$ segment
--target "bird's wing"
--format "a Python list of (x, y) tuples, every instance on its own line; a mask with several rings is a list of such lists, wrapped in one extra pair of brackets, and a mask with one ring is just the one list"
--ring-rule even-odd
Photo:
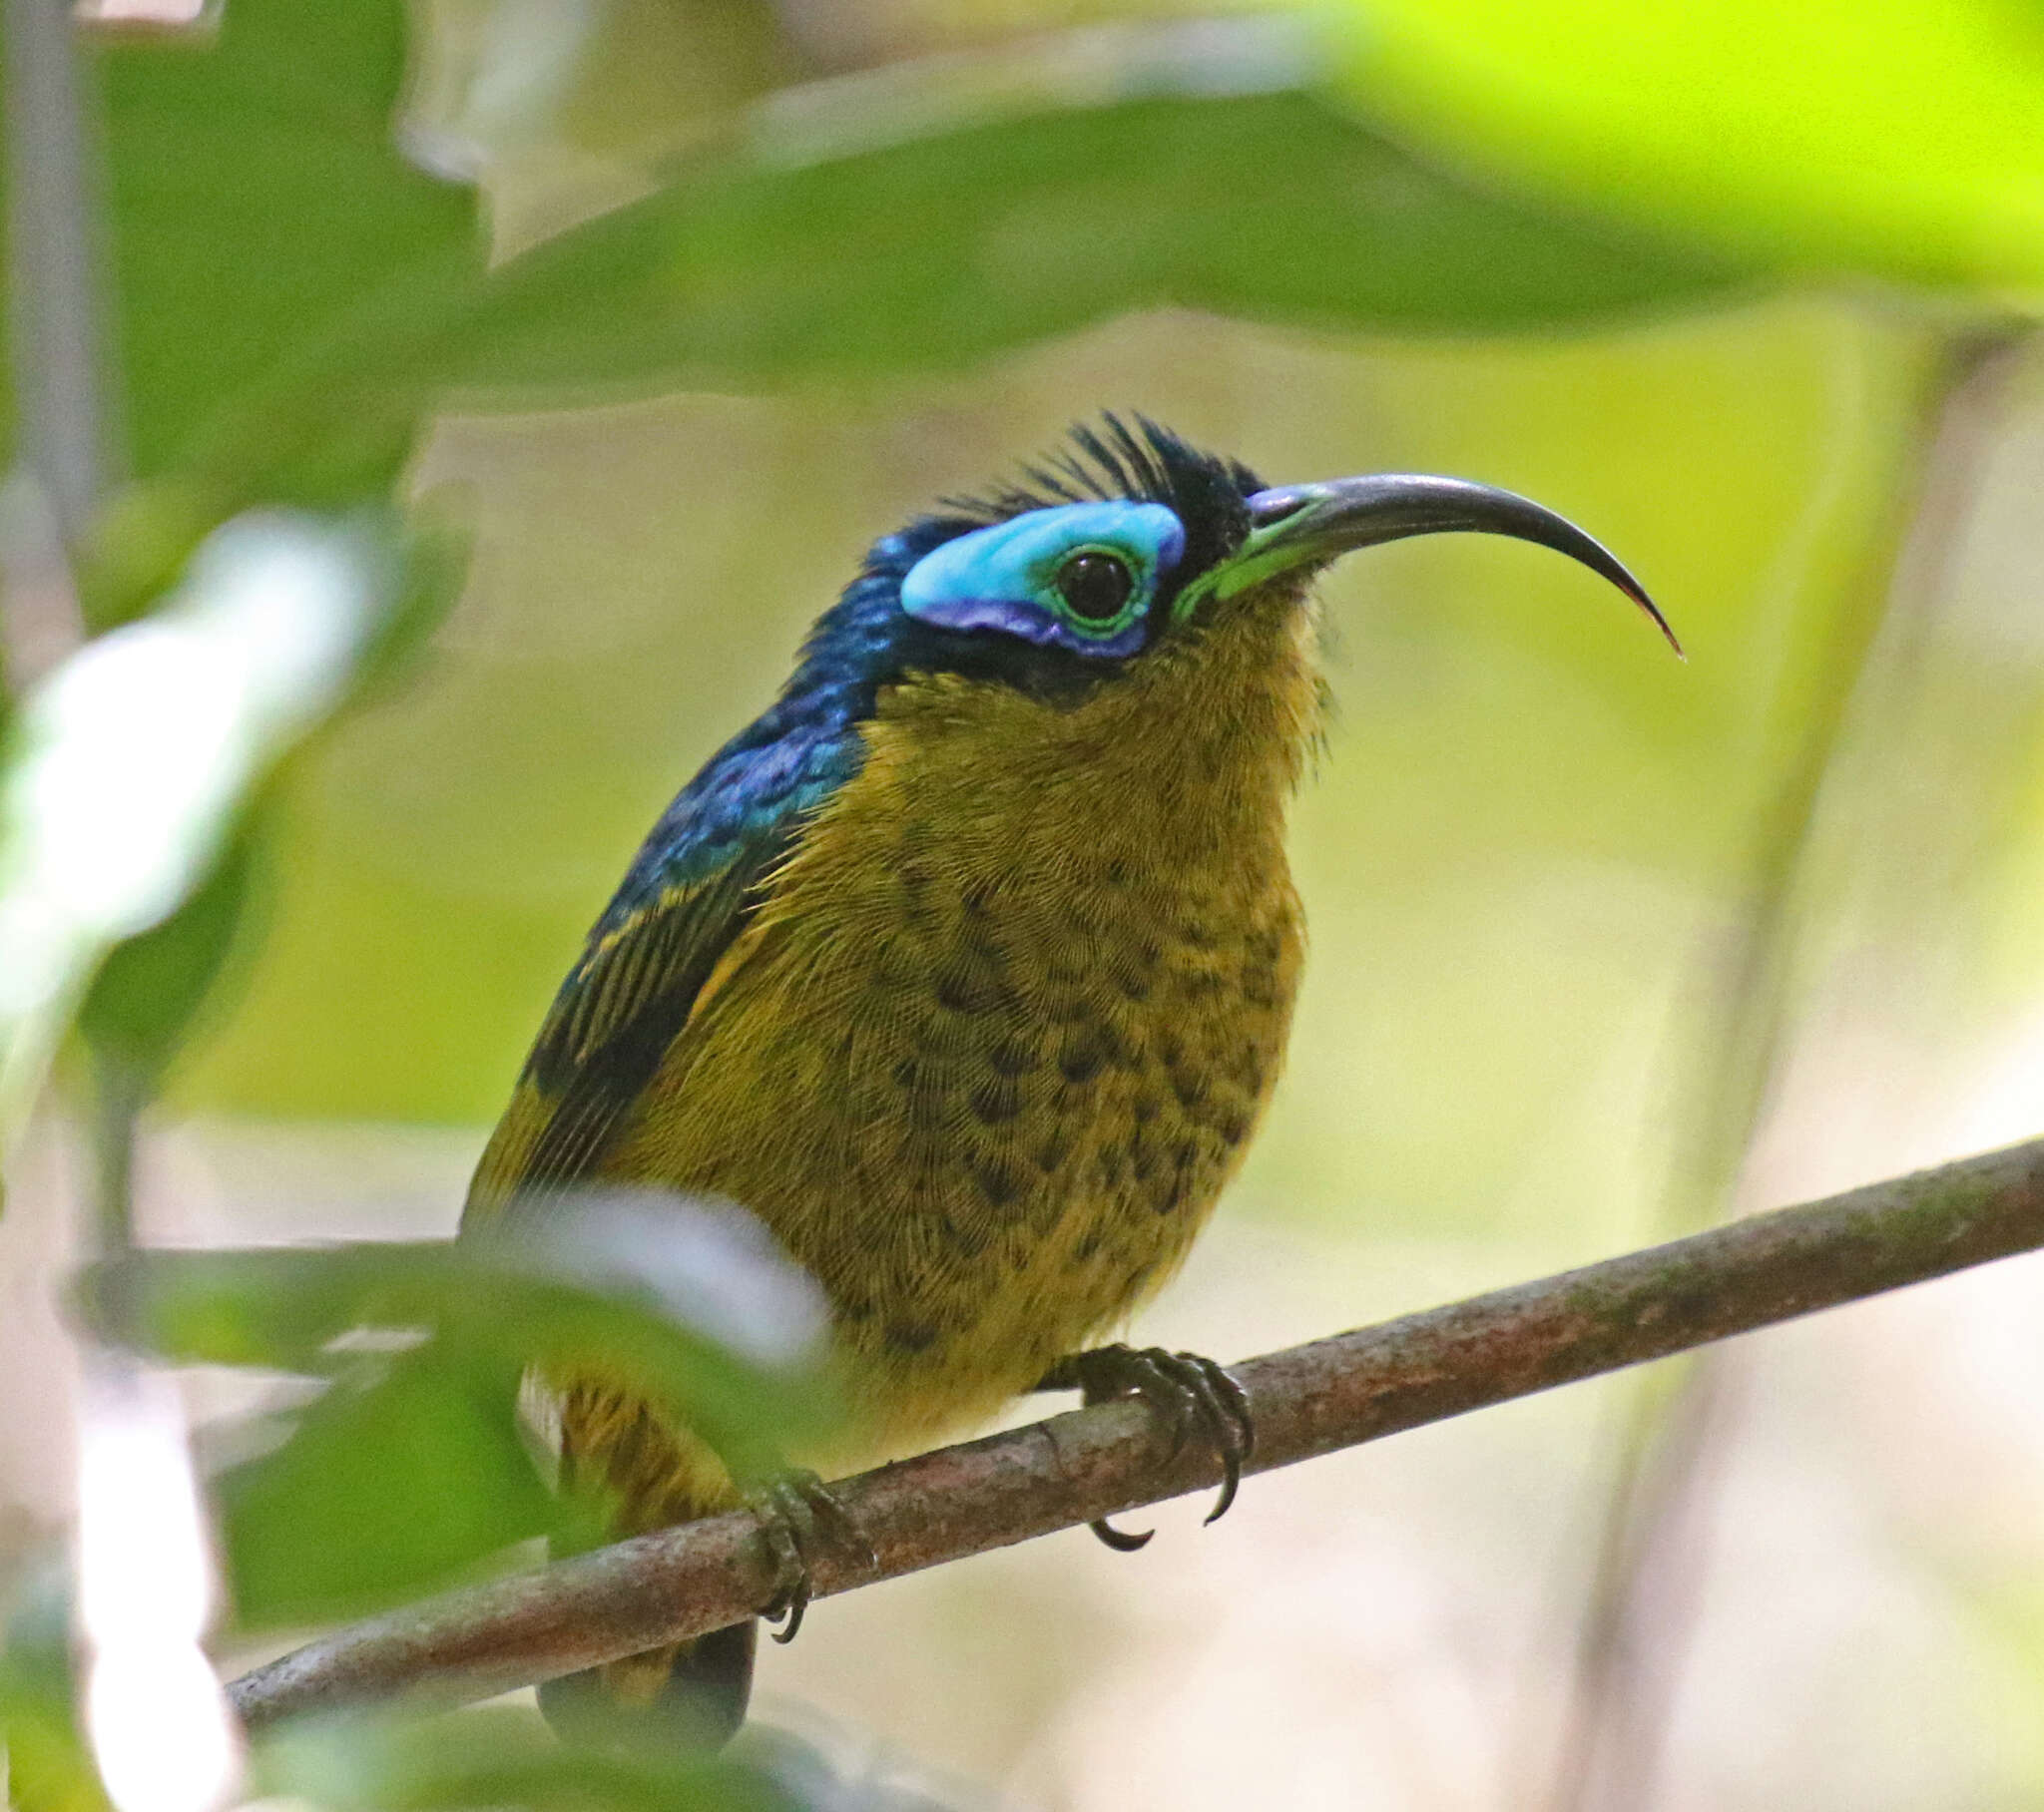
[(793, 841), (794, 825), (785, 821), (740, 842), (720, 865), (680, 880), (653, 879), (636, 906), (621, 900), (598, 926), (551, 1008), (510, 1105), (479, 1165), (470, 1195), (470, 1212), (495, 1206), (513, 1193), (561, 1188), (590, 1173), (617, 1122), (651, 1083), (669, 1046), (685, 1027), (697, 998), (758, 907), (761, 890)]

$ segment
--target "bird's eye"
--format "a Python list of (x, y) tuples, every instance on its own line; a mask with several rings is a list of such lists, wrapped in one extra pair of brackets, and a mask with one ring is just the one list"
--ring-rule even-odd
[(1057, 592), (1074, 617), (1085, 623), (1101, 624), (1113, 621), (1123, 610), (1135, 589), (1135, 582), (1129, 564), (1113, 554), (1089, 549), (1071, 556), (1058, 570), (1055, 581)]

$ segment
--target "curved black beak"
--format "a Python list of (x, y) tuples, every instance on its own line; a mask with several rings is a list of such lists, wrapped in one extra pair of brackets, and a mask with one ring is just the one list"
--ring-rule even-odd
[(1378, 474), (1267, 489), (1248, 499), (1253, 531), (1242, 550), (1228, 563), (1231, 589), (1299, 564), (1325, 562), (1356, 549), (1423, 534), (1473, 531), (1507, 536), (1549, 547), (1585, 565), (1625, 593), (1650, 618), (1679, 658), (1684, 654), (1675, 633), (1640, 583), (1606, 547), (1568, 520), (1523, 496), (1468, 480), (1429, 475)]

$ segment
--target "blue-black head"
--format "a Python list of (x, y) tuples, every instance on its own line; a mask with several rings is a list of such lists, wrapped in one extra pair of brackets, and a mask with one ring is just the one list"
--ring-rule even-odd
[(1311, 574), (1352, 549), (1408, 536), (1449, 531), (1483, 531), (1539, 542), (1588, 564), (1631, 596), (1674, 641), (1646, 594), (1609, 552), (1572, 524), (1522, 497), (1467, 481), (1426, 476), (1381, 475), (1273, 489), (1239, 461), (1204, 453), (1153, 421), (1109, 415), (1099, 428), (1077, 427), (1070, 444), (985, 496), (954, 499), (872, 545), (857, 579), (815, 629), (792, 686), (853, 678), (874, 688), (915, 674), (952, 673), (1010, 684), (1054, 702), (1082, 697), (1166, 645), (1214, 633), (1236, 599), (1263, 589), (1301, 598)]

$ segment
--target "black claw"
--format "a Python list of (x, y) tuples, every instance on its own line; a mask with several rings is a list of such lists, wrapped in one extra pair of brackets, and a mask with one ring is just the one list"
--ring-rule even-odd
[(1241, 1476), (1240, 1463), (1230, 1458), (1224, 1457), (1224, 1483), (1213, 1507), (1203, 1521), (1203, 1526), (1213, 1524), (1226, 1514), (1233, 1505), (1238, 1494)]
[(1246, 1392), (1219, 1363), (1200, 1355), (1182, 1353), (1177, 1356), (1197, 1370), (1201, 1378), (1203, 1406), (1224, 1466), (1224, 1483), (1216, 1503), (1204, 1521), (1209, 1525), (1220, 1519), (1234, 1505), (1240, 1486), (1243, 1470), (1255, 1451), (1255, 1427)]
[(1115, 1529), (1107, 1518), (1092, 1521), (1088, 1526), (1092, 1533), (1105, 1545), (1118, 1553), (1134, 1553), (1147, 1546), (1155, 1534), (1154, 1530), (1137, 1533), (1126, 1532)]
[(747, 1498), (758, 1520), (774, 1573), (774, 1594), (760, 1614), (777, 1625), (773, 1640), (785, 1644), (799, 1631), (811, 1593), (811, 1555), (825, 1540), (854, 1552), (869, 1566), (876, 1564), (871, 1545), (848, 1514), (813, 1473), (791, 1472), (778, 1476)]
[(783, 1645), (792, 1641), (802, 1625), (809, 1594), (805, 1586), (794, 1589), (783, 1602), (777, 1598), (766, 1614), (776, 1626), (772, 1634), (772, 1640)]
[[(1112, 1345), (1065, 1358), (1050, 1369), (1039, 1389), (1080, 1389), (1087, 1405), (1126, 1395), (1139, 1395), (1166, 1419), (1175, 1459), (1196, 1432), (1215, 1450), (1225, 1473), (1220, 1495), (1205, 1521), (1210, 1524), (1226, 1514), (1236, 1500), (1245, 1466), (1256, 1449), (1254, 1423), (1246, 1392), (1220, 1364), (1200, 1354)], [(1124, 1534), (1102, 1520), (1089, 1525), (1100, 1540), (1120, 1552), (1134, 1552), (1151, 1538)]]

